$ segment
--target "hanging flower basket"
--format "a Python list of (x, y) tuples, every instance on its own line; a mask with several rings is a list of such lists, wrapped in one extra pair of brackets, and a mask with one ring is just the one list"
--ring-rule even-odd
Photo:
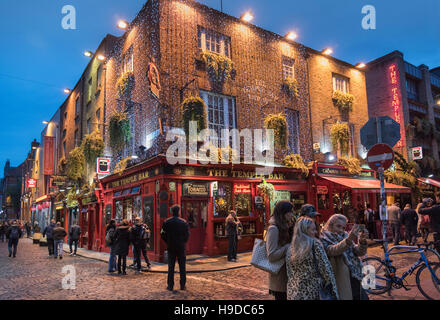
[(95, 130), (95, 131), (85, 136), (82, 145), (84, 152), (85, 159), (88, 163), (93, 165), (98, 157), (102, 156), (104, 152), (104, 142), (99, 131), (100, 130)]
[(67, 162), (65, 158), (63, 157), (59, 160), (57, 168), (60, 175), (65, 175), (66, 173), (66, 168)]
[(350, 157), (340, 157), (338, 160), (338, 165), (345, 167), (351, 175), (358, 175), (360, 174), (362, 170), (360, 164), (360, 160), (356, 158)]
[(125, 112), (117, 113), (112, 115), (109, 120), (109, 132), (110, 146), (115, 152), (122, 150), (129, 140), (131, 136), (131, 129), (129, 121)]
[(74, 181), (78, 181), (81, 180), (84, 174), (85, 170), (85, 160), (84, 153), (81, 147), (77, 147), (70, 152), (66, 161), (66, 173), (69, 179)]
[(304, 162), (300, 154), (291, 154), (286, 156), (283, 160), (283, 164), (288, 167), (301, 170), (302, 174), (303, 174), (307, 177), (309, 173), (309, 169), (307, 165)]
[(128, 157), (121, 160), (117, 163), (115, 167), (114, 172), (116, 174), (122, 175), (123, 171), (124, 172), (128, 165), (131, 159), (131, 157)]
[(202, 130), (208, 128), (207, 115), (207, 108), (204, 102), (200, 97), (196, 97), (190, 96), (184, 100), (181, 106), (181, 112), (183, 125), (185, 132), (186, 136), (189, 137), (189, 127), (190, 121), (197, 121), (197, 134)]
[(71, 208), (76, 207), (79, 205), (78, 200), (77, 190), (76, 188), (72, 188), (67, 194), (66, 199), (66, 204), (68, 208)]
[(124, 73), (123, 73), (117, 81), (117, 84), (116, 84), (119, 97), (122, 98), (129, 99), (131, 98), (132, 90), (134, 89), (135, 81), (134, 74), (132, 71), (128, 71)]
[(273, 184), (269, 183), (267, 183), (265, 179), (262, 180), (264, 181), (257, 186), (257, 187), (261, 196), (262, 196), (266, 199), (269, 199), (269, 201), (274, 198), (275, 189), (274, 188)]
[(332, 146), (334, 151), (340, 150), (341, 154), (345, 155), (348, 154), (349, 141), (350, 137), (350, 131), (347, 123), (337, 123), (332, 126), (331, 131), (331, 140)]
[(296, 79), (294, 78), (288, 77), (284, 79), (283, 80), (283, 87), (290, 96), (293, 97), (298, 98), (299, 96), (298, 83)]
[(335, 90), (333, 93), (333, 101), (335, 105), (336, 106), (342, 111), (352, 111), (354, 101), (354, 97), (352, 94), (341, 92), (343, 91)]
[(205, 64), (208, 70), (208, 73), (212, 81), (218, 83), (223, 83), (231, 78), (231, 76), (234, 66), (232, 60), (227, 57), (223, 55), (207, 51), (203, 51), (201, 54), (201, 59)]
[(280, 113), (281, 114), (271, 114), (267, 116), (264, 122), (265, 128), (274, 130), (274, 147), (281, 149), (287, 149), (288, 143), (288, 133), (287, 122), (286, 118), (284, 114)]

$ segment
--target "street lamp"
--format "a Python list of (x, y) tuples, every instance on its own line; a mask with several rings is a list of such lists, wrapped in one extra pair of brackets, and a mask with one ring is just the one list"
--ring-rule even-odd
[(254, 17), (250, 11), (249, 11), (245, 13), (241, 16), (241, 18), (240, 19), (246, 22), (248, 22), (252, 21)]
[(129, 25), (127, 21), (125, 20), (119, 20), (117, 27), (123, 30), (126, 30), (127, 29)]
[(63, 91), (65, 92), (63, 93), (69, 94), (71, 91), (71, 89), (67, 88), (66, 87)]
[(362, 69), (366, 67), (366, 64), (362, 62), (359, 63), (355, 66), (360, 69)]
[(107, 58), (105, 56), (100, 54), (100, 55), (97, 56), (97, 59), (101, 61), (103, 61)]
[(289, 40), (293, 41), (297, 38), (297, 34), (294, 32), (290, 32), (286, 34), (286, 38)]
[(429, 177), (427, 178), (431, 178), (435, 175), (431, 174), (427, 176)]
[(91, 57), (92, 57), (94, 53), (91, 51), (87, 50), (84, 52), (84, 56)]
[(321, 52), (325, 55), (329, 55), (333, 53), (333, 50), (330, 48), (326, 48)]
[(42, 123), (48, 125), (49, 123), (49, 121), (42, 121)]

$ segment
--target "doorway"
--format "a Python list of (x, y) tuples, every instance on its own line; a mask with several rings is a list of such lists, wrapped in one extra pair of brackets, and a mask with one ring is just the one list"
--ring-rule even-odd
[(208, 204), (206, 201), (189, 200), (191, 201), (183, 201), (182, 208), (183, 206), (182, 218), (186, 220), (189, 224), (190, 236), (187, 245), (187, 254), (197, 254), (201, 253), (204, 245), (207, 216)]

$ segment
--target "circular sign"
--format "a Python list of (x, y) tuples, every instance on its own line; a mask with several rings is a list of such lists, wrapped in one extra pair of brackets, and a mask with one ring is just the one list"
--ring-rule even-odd
[(389, 145), (385, 144), (375, 144), (369, 151), (367, 155), (367, 160), (369, 167), (373, 170), (378, 171), (381, 166), (384, 170), (388, 169), (392, 164), (394, 159), (394, 151)]

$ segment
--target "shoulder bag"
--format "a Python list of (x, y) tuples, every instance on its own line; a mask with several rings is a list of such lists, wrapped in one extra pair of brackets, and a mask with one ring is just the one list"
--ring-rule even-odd
[(267, 255), (266, 242), (266, 235), (263, 239), (255, 239), (251, 260), (250, 264), (255, 267), (262, 270), (270, 273), (274, 275), (277, 275), (282, 267), (285, 263), (285, 259), (283, 258), (275, 262), (270, 262)]

